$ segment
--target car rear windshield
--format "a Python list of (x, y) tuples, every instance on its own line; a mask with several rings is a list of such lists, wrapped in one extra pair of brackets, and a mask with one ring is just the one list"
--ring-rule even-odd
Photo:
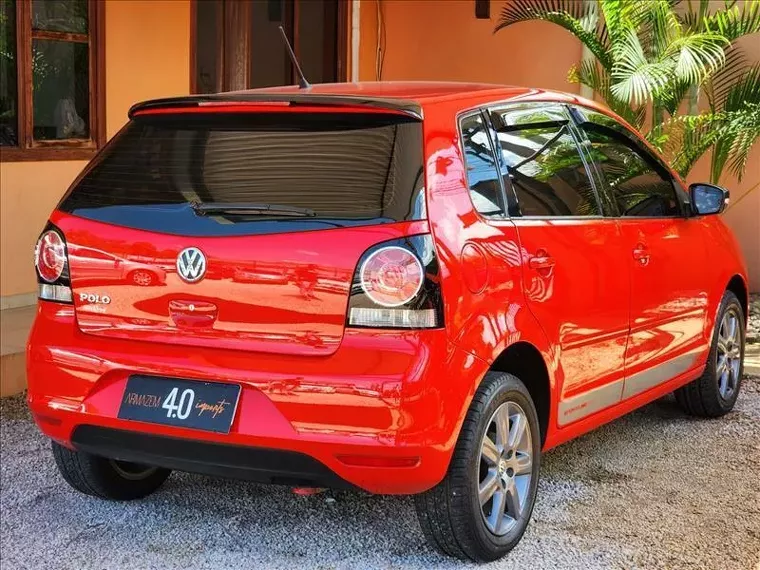
[(262, 113), (175, 113), (135, 117), (109, 144), (61, 202), (59, 209), (85, 218), (141, 229), (186, 235), (226, 235), (308, 230), (392, 222), (424, 218), (422, 131), (419, 121), (396, 114), (331, 112), (266, 112)]

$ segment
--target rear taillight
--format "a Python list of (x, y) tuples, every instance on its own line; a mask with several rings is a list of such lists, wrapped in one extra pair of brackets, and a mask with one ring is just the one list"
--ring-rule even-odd
[(67, 303), (72, 303), (72, 293), (70, 285), (68, 264), (65, 239), (60, 231), (50, 223), (38, 240), (35, 249), (35, 266), (37, 274), (39, 290), (38, 298), (45, 300)]
[(424, 272), (421, 262), (414, 253), (404, 248), (396, 246), (386, 246), (372, 252), (362, 265), (360, 269), (360, 279), (363, 290), (373, 302), (384, 307), (397, 307), (405, 304), (413, 300), (421, 288), (424, 281)]
[(430, 234), (426, 234), (380, 243), (364, 253), (358, 265), (353, 280), (346, 325), (353, 327), (391, 328), (437, 328), (443, 326), (442, 301), (438, 273), (438, 265)]

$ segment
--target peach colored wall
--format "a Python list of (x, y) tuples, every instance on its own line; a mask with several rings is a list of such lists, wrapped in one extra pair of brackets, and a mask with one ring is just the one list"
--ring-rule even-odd
[[(187, 93), (189, 89), (190, 0), (107, 0), (105, 17), (106, 67), (106, 127), (109, 138), (125, 123), (127, 110), (134, 102), (147, 98)], [(70, 183), (87, 163), (82, 161), (30, 163), (0, 162), (0, 293), (3, 297), (33, 292), (36, 288), (31, 262), (33, 245), (49, 214)]]
[[(448, 0), (437, 2), (426, 0), (381, 0), (381, 11), (385, 29), (385, 58), (381, 79), (386, 80), (458, 80), (523, 85), (578, 92), (578, 86), (566, 82), (567, 70), (581, 58), (581, 43), (568, 33), (551, 24), (540, 22), (523, 23), (493, 34), (493, 29), (504, 1), (491, 1), (491, 20), (475, 19), (475, 0)], [(361, 0), (360, 80), (376, 80), (375, 65), (377, 30), (377, 0)]]
[[(492, 30), (505, 0), (491, 0), (491, 20), (477, 20), (474, 14), (474, 0), (448, 0), (441, 2), (426, 0), (380, 0), (381, 19), (385, 29), (385, 57), (382, 74), (382, 80), (437, 80), (478, 81), (548, 88), (577, 93), (580, 87), (566, 82), (567, 70), (581, 60), (581, 44), (567, 32), (551, 24), (540, 22), (522, 23), (493, 34)], [(732, 191), (731, 205), (725, 214), (725, 219), (739, 239), (750, 273), (750, 287), (760, 291), (760, 145), (754, 151), (742, 183), (728, 175), (720, 182)], [(361, 0), (361, 31), (359, 55), (359, 74), (361, 80), (377, 80), (376, 65), (378, 26), (378, 0)], [(742, 40), (742, 47), (751, 59), (760, 61), (760, 34)], [(702, 160), (692, 171), (688, 181), (707, 181), (709, 177), (709, 160)]]

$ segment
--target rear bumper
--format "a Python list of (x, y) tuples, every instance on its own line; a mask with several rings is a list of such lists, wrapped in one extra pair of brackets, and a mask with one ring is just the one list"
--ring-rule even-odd
[(209, 475), (254, 481), (264, 483), (344, 489), (354, 489), (355, 486), (341, 478), (323, 464), (306, 454), (290, 451), (212, 443), (88, 425), (79, 425), (73, 430), (71, 443), (76, 449), (100, 456), (172, 469)]
[[(444, 477), (471, 393), (485, 370), (483, 363), (449, 343), (444, 330), (412, 331), (347, 330), (339, 349), (328, 357), (305, 357), (177, 346), (101, 338), (80, 332), (71, 307), (41, 302), (27, 349), (30, 408), (42, 432), (62, 444), (114, 458), (148, 463), (183, 470), (262, 481), (337, 487), (353, 486), (375, 493), (419, 493), (437, 484)], [(118, 419), (117, 415), (128, 376), (142, 374), (241, 384), (238, 411), (228, 435)]]

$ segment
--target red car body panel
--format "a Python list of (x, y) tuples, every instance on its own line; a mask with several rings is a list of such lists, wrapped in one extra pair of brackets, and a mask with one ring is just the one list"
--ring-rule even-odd
[[(82, 278), (87, 258), (70, 259), (74, 306), (41, 301), (27, 348), (29, 404), (43, 433), (68, 446), (75, 426), (88, 424), (205, 441), (299, 451), (320, 461), (345, 480), (374, 493), (416, 493), (431, 488), (444, 477), (467, 409), (481, 379), (504, 351), (519, 344), (537, 350), (545, 366), (550, 402), (543, 448), (554, 447), (663, 395), (697, 377), (704, 368), (719, 301), (732, 277), (747, 282), (746, 270), (732, 236), (718, 216), (665, 219), (528, 220), (487, 221), (476, 212), (469, 196), (457, 122), (460, 113), (501, 101), (556, 101), (581, 105), (612, 116), (604, 107), (572, 96), (529, 89), (463, 84), (381, 83), (313, 86), (311, 93), (390, 98), (419, 103), (423, 113), (427, 220), (291, 234), (198, 238), (148, 232), (105, 224), (57, 211), (50, 218), (70, 243), (85, 248), (102, 248), (105, 234), (110, 254), (160, 268), (166, 278), (147, 288), (124, 281), (108, 282), (112, 303), (107, 315), (87, 298), (103, 288)], [(394, 238), (431, 232), (439, 264), (445, 327), (438, 329), (405, 331), (356, 329), (345, 326), (349, 287), (360, 255), (374, 244)], [(229, 435), (117, 419), (117, 413), (128, 375), (138, 373), (239, 384), (243, 387), (238, 410)], [(207, 275), (200, 288), (188, 289), (171, 268), (179, 252), (189, 244), (201, 248), (222, 272)], [(262, 112), (277, 105), (238, 103), (200, 106), (195, 112)], [(609, 404), (584, 413), (584, 393), (604, 390)], [(193, 302), (214, 317), (209, 322), (185, 310)], [(290, 87), (256, 91), (271, 94), (299, 92)], [(368, 462), (346, 461), (346, 456), (368, 458)]]

